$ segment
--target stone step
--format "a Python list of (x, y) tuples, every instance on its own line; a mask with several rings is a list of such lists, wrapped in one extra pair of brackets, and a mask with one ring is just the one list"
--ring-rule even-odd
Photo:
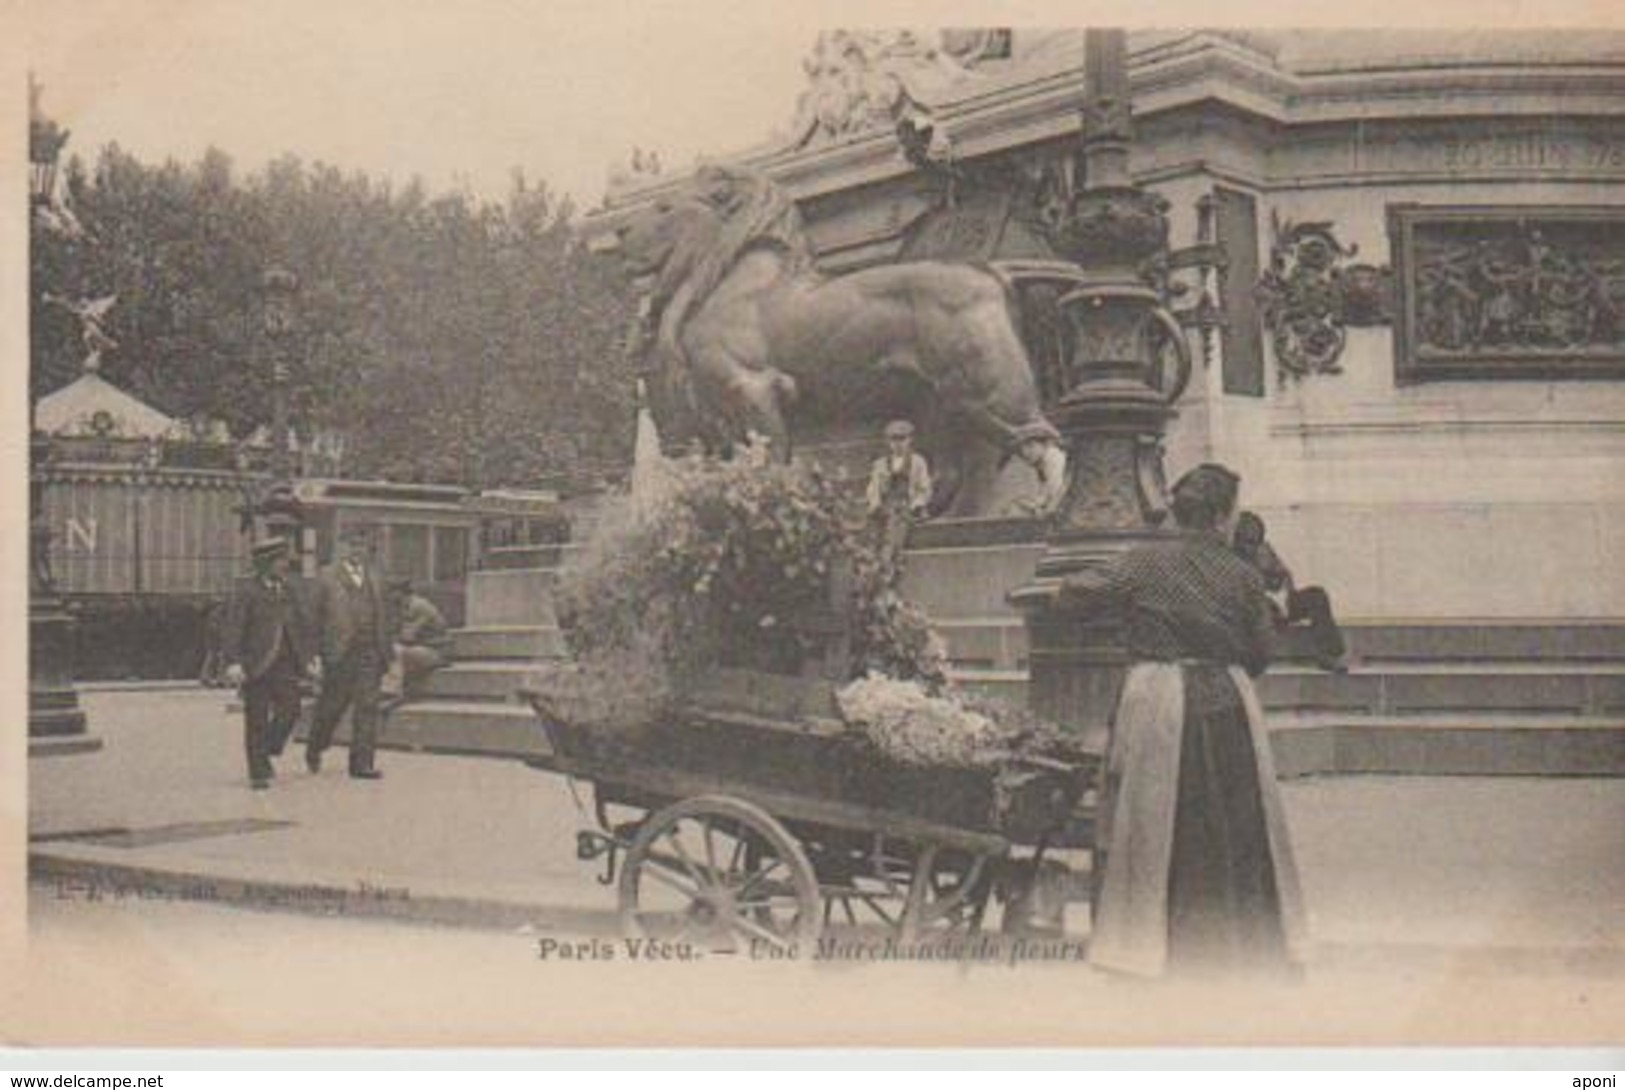
[[(1625, 776), (1625, 718), (1511, 715), (1427, 715), (1388, 717), (1354, 715), (1275, 713), (1269, 716), (1270, 741), (1280, 777), (1347, 774)], [(389, 719), (381, 741), (382, 748), (523, 759), (544, 758), (551, 751), (531, 710), (516, 703), (433, 700), (399, 707)], [(338, 740), (346, 743), (348, 724), (340, 728)]]
[(398, 707), (389, 718), (381, 744), (387, 748), (456, 754), (522, 758), (543, 757), (551, 752), (541, 726), (530, 708), (516, 703), (476, 702), (431, 699)]
[(1342, 716), (1321, 714), (1269, 714), (1272, 749), (1280, 776), (1339, 774), (1625, 776), (1625, 718), (1548, 715), (1491, 715)]
[[(1625, 714), (1625, 664), (1576, 665), (1452, 663), (1432, 664), (1361, 665), (1344, 676), (1292, 666), (1275, 667), (1258, 682), (1260, 698), (1270, 711), (1329, 711), (1384, 715), (1431, 713), (1517, 713), (1607, 716)], [(956, 682), (966, 689), (991, 698), (1020, 703), (1026, 700), (1027, 674), (1024, 670), (959, 669), (949, 671)]]
[[(1343, 628), (1353, 655), (1370, 665), (1397, 668), (1413, 664), (1443, 665), (1457, 663), (1469, 669), (1527, 670), (1566, 666), (1582, 671), (1593, 664), (1625, 665), (1625, 626), (1605, 624), (1417, 624), (1353, 623)], [(1025, 669), (1029, 646), (1025, 626), (1019, 617), (991, 615), (961, 616), (931, 614), (933, 626), (943, 635), (955, 663), (968, 668)], [(1294, 629), (1293, 640), (1278, 651), (1284, 655), (1307, 654), (1307, 648), (1297, 646), (1300, 629)]]
[(426, 682), (426, 695), (432, 698), (457, 701), (508, 701), (514, 699), (514, 695), (533, 668), (532, 662), (487, 660), (475, 662), (458, 662), (432, 673)]
[(452, 632), (452, 657), (457, 660), (520, 660), (527, 661), (559, 657), (566, 653), (563, 634), (556, 625), (509, 625), (459, 629)]
[[(1302, 709), (1269, 706), (1269, 683), (1277, 679), (1267, 676), (1262, 687), (1279, 772), (1284, 776), (1349, 773), (1449, 775), (1625, 775), (1625, 708), (1602, 714), (1581, 714), (1562, 707), (1533, 708), (1435, 709), (1403, 714), (1378, 714), (1359, 707)], [(1026, 701), (1026, 675), (1010, 671), (967, 671), (953, 675), (958, 686), (979, 696), (1020, 705)]]
[[(545, 756), (550, 752), (544, 733), (531, 709), (514, 701), (459, 701), (429, 698), (397, 706), (387, 716), (380, 731), (379, 748), (452, 754), (518, 758)], [(347, 746), (351, 735), (350, 716), (346, 716), (335, 730), (334, 743)], [(293, 739), (302, 746), (309, 734), (309, 711), (308, 706)]]
[(556, 544), (545, 544), (489, 547), (484, 551), (483, 566), (485, 570), (497, 570), (555, 568), (561, 563), (564, 553), (565, 545)]
[(468, 578), (465, 617), (465, 628), (483, 628), (501, 626), (549, 626), (557, 624), (551, 595), (558, 575), (553, 569), (517, 569), (502, 571), (483, 570), (471, 573)]
[(1299, 669), (1273, 670), (1260, 681), (1260, 693), (1267, 707), (1308, 710), (1358, 710), (1373, 714), (1400, 715), (1435, 712), (1531, 712), (1594, 715), (1625, 714), (1625, 668), (1618, 664), (1570, 665), (1471, 663), (1443, 664), (1387, 664), (1363, 666), (1344, 676)]
[(1352, 648), (1365, 659), (1386, 661), (1442, 661), (1447, 660), (1529, 662), (1582, 661), (1625, 661), (1625, 624), (1582, 621), (1537, 622), (1484, 620), (1448, 624), (1392, 621), (1355, 623), (1344, 627)]

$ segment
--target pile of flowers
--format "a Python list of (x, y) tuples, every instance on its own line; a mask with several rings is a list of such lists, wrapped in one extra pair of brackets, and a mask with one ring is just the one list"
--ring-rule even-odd
[(624, 648), (606, 647), (589, 655), (539, 664), (526, 679), (520, 690), (552, 721), (605, 734), (633, 726), (658, 722), (671, 705), (672, 695), (670, 681), (651, 641), (635, 634), (632, 644)]
[(977, 700), (947, 686), (945, 647), (920, 609), (900, 596), (887, 580), (854, 497), (811, 467), (776, 463), (761, 446), (747, 446), (728, 462), (692, 456), (670, 465), (666, 490), (654, 505), (608, 518), (580, 556), (561, 574), (554, 601), (572, 657), (539, 667), (526, 684), (544, 711), (563, 723), (613, 736), (666, 722), (682, 694), (682, 681), (714, 665), (796, 674), (809, 656), (822, 654), (833, 622), (849, 636), (848, 683), (836, 693), (843, 720), (882, 755), (903, 765), (998, 769), (1017, 754), (1076, 760), (1077, 742), (1023, 710)]
[(928, 691), (921, 683), (872, 674), (849, 683), (836, 694), (843, 720), (854, 729), (862, 731), (870, 743), (885, 756), (905, 765), (980, 768), (1001, 766), (1017, 755), (1075, 762), (1091, 759), (1077, 738), (1024, 709), (980, 700), (952, 690)]
[(727, 461), (692, 456), (672, 464), (665, 494), (651, 506), (607, 519), (579, 557), (561, 575), (554, 602), (573, 661), (542, 667), (526, 684), (569, 721), (584, 726), (627, 727), (656, 722), (678, 693), (681, 679), (713, 664), (795, 674), (808, 656), (820, 653), (832, 620), (851, 634), (848, 677), (876, 670), (938, 692), (946, 684), (944, 647), (922, 612), (886, 585), (878, 555), (863, 533), (864, 518), (850, 493), (812, 467), (774, 462), (765, 446), (751, 444)]
[(1004, 741), (997, 719), (972, 710), (947, 695), (933, 695), (915, 683), (872, 674), (849, 684), (836, 694), (843, 721), (862, 731), (876, 748), (898, 762), (910, 765), (972, 767), (990, 761)]

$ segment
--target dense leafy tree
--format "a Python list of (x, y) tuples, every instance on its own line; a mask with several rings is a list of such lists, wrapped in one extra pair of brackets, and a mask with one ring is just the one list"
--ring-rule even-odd
[(626, 290), (574, 241), (574, 213), (569, 203), (517, 173), (505, 201), (478, 200), (462, 192), (430, 196), (416, 180), (405, 187), (287, 156), (240, 180), (226, 154), (212, 149), (194, 164), (145, 165), (115, 144), (102, 149), (91, 168), (74, 158), (63, 171), (67, 201), (87, 233), (78, 239), (36, 226), (32, 236), (33, 320), (31, 389), (36, 398), (74, 378), (84, 352), (76, 319), (44, 298), (118, 294), (105, 327), (118, 346), (102, 359), (107, 378), (175, 416), (222, 419), (243, 438), (271, 420), (270, 361), (261, 322), (263, 273), (274, 264), (294, 272), (300, 282), (289, 362), (291, 416), (298, 431), (332, 430), (345, 436), (345, 473), (396, 479), (519, 485), (625, 462), (632, 433), (632, 376), (617, 347), (628, 318)]

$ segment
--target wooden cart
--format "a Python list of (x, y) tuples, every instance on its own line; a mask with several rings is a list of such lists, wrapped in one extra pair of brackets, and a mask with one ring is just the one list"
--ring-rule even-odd
[(692, 942), (762, 957), (806, 955), (830, 924), (883, 926), (905, 943), (979, 928), (996, 889), (1007, 896), (1030, 886), (1048, 848), (1087, 841), (1087, 819), (1079, 807), (1094, 770), (1091, 765), (1013, 756), (996, 769), (929, 768), (890, 762), (838, 719), (833, 682), (720, 669), (707, 676), (674, 720), (631, 736), (597, 734), (563, 722), (539, 696), (530, 696), (552, 745), (553, 756), (533, 763), (591, 785), (590, 819), (578, 835), (578, 857), (605, 862), (604, 884), (616, 884), (622, 924), (630, 935)]

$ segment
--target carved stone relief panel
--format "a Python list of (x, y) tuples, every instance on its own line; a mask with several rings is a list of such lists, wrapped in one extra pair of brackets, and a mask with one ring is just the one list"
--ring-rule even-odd
[(1389, 209), (1389, 229), (1398, 270), (1398, 319), (1395, 330), (1396, 377), (1402, 382), (1454, 379), (1533, 378), (1625, 378), (1625, 208), (1586, 206), (1508, 206), (1448, 207), (1401, 205)]

